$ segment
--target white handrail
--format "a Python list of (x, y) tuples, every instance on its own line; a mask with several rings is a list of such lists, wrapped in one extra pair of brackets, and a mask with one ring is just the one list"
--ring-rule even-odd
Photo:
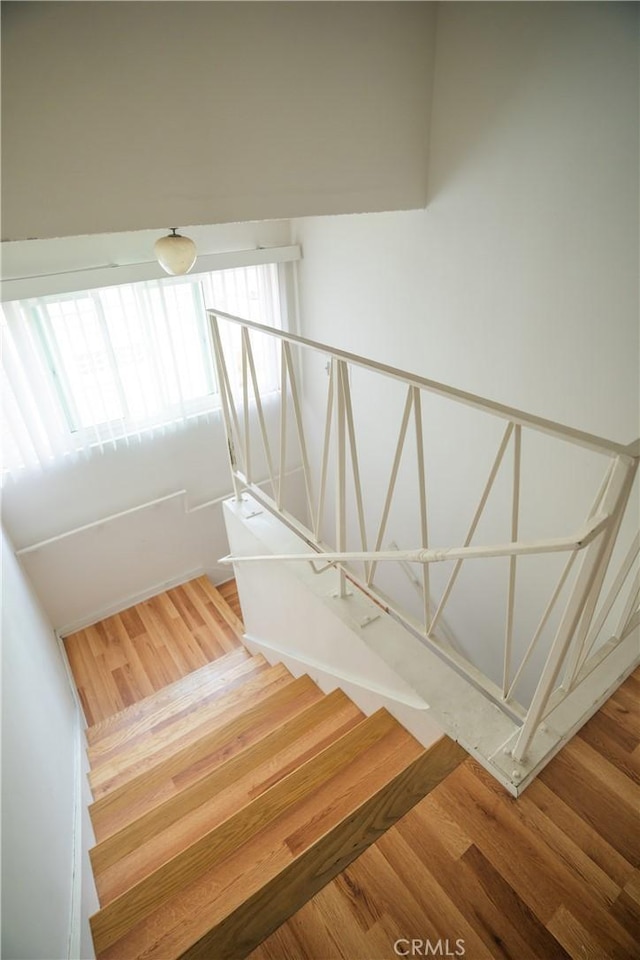
[(600, 452), (634, 458), (638, 456), (640, 440), (625, 445), (508, 406), (389, 365), (385, 364), (285, 331), (239, 317), (214, 308), (207, 308), (208, 314), (285, 341), (313, 349), (337, 359), (346, 361), (350, 364), (372, 370), (394, 379), (401, 380), (406, 384), (444, 396), (454, 401), (483, 410), (498, 417), (541, 432), (561, 437), (566, 441)]
[(487, 558), (510, 557), (579, 550), (583, 549), (606, 528), (610, 518), (599, 516), (572, 537), (547, 539), (530, 543), (518, 542), (488, 546), (472, 546), (449, 548), (421, 549), (388, 551), (326, 551), (310, 554), (278, 554), (227, 556), (221, 559), (220, 563), (236, 563), (274, 561), (316, 561), (320, 559), (332, 564), (353, 561), (405, 561), (426, 564), (456, 560), (465, 560)]
[[(405, 371), (280, 330), (213, 309), (208, 310), (236, 497), (244, 488), (304, 539), (312, 552), (223, 557), (220, 564), (307, 562), (317, 574), (334, 567), (339, 573), (338, 599), (347, 597), (347, 580), (371, 595), (425, 642), (462, 672), (502, 710), (523, 724), (511, 756), (515, 763), (522, 762), (548, 710), (560, 670), (565, 669), (565, 680), (558, 689), (566, 695), (586, 660), (589, 650), (635, 561), (636, 544), (599, 612), (598, 602), (640, 457), (640, 442), (624, 445), (510, 408)], [(455, 547), (431, 547), (430, 541), (421, 391), (434, 393), (507, 421), (463, 544)], [(522, 426), (607, 456), (606, 472), (583, 525), (571, 535), (527, 541), (519, 539), (522, 460)], [(509, 558), (500, 686), (462, 653), (453, 655), (451, 644), (443, 644), (435, 631), (465, 561), (494, 558)], [(357, 366), (405, 383), (406, 395), (384, 499), (377, 517), (366, 516), (356, 434), (348, 367)], [(568, 560), (524, 654), (512, 668), (513, 650), (524, 647), (516, 612), (516, 599), (520, 597), (517, 557), (568, 552)], [(301, 401), (291, 349), (294, 344), (330, 357), (323, 436), (320, 442), (319, 485), (312, 484), (311, 465), (306, 443)], [(419, 516), (419, 546), (402, 550), (381, 550), (413, 418)], [(279, 457), (273, 458), (262, 408), (250, 336), (252, 331), (281, 341), (281, 396)], [(511, 442), (513, 446), (509, 543), (472, 544)], [(422, 564), (423, 623), (401, 610), (374, 580), (378, 563)], [(309, 520), (305, 523), (286, 512), (283, 502), (283, 478), (287, 457), (287, 406), (292, 403), (304, 479)], [(567, 584), (568, 595), (559, 614), (559, 627), (538, 678), (528, 710), (512, 698)], [(243, 409), (239, 418), (218, 327), (220, 319), (241, 326), (241, 338), (242, 396)], [(250, 480), (249, 379), (273, 497), (258, 489)], [(322, 542), (330, 463), (336, 473), (333, 496), (335, 544)], [(437, 602), (431, 602), (429, 572), (431, 563), (453, 562), (453, 568)], [(636, 581), (619, 625), (617, 640), (638, 620)], [(347, 523), (351, 510), (362, 550), (348, 550)], [(364, 563), (364, 580), (355, 575), (350, 563)], [(583, 558), (575, 577), (568, 579), (579, 552)], [(244, 472), (236, 461), (235, 448), (242, 451)], [(353, 500), (349, 501), (347, 486), (353, 479)], [(368, 531), (372, 529), (373, 550), (367, 547)]]

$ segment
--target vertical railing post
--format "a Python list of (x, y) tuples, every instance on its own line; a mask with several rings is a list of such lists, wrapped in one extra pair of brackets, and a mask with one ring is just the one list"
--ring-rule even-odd
[[(429, 545), (426, 484), (421, 400), (420, 388), (414, 386), (412, 390), (416, 444), (417, 470), (421, 540), (422, 549), (427, 549)], [(431, 616), (430, 583), (429, 564), (422, 564), (422, 571), (423, 613), (425, 632), (428, 633)]]
[[(517, 565), (517, 557), (513, 556), (509, 558), (509, 571), (504, 653), (503, 670), (503, 698), (506, 698), (509, 687), (511, 668), (512, 647)], [(511, 525), (511, 541), (516, 542), (518, 538), (519, 516), (520, 484), (521, 454), (521, 425), (516, 425), (514, 429), (514, 452)]]
[(326, 491), (332, 421), (333, 417), (334, 394), (335, 370), (334, 372), (335, 361), (332, 357), (328, 365), (329, 373), (329, 380), (327, 392), (327, 403), (325, 417), (325, 424), (319, 489), (318, 506), (314, 529), (314, 538), (319, 541), (324, 512), (324, 507)]
[[(638, 464), (638, 460), (632, 460), (630, 464), (618, 502), (603, 549), (602, 561), (594, 579), (591, 590), (586, 600), (573, 645), (568, 657), (562, 686), (568, 690), (573, 684), (577, 673), (581, 665), (581, 660), (595, 611), (623, 518), (624, 512), (635, 476)], [(597, 509), (597, 504), (593, 509)]]
[[(336, 543), (338, 552), (346, 552), (346, 441), (345, 418), (345, 404), (342, 369), (344, 362), (332, 358), (332, 362), (335, 366), (334, 371), (335, 406), (336, 424)], [(345, 571), (340, 566), (339, 571), (339, 597), (344, 599), (347, 595)]]
[(251, 460), (250, 416), (248, 386), (247, 349), (245, 330), (244, 327), (241, 332), (242, 358), (242, 381), (243, 403), (244, 447), (244, 472), (248, 482), (250, 483), (252, 479)]
[(225, 360), (220, 337), (217, 317), (210, 313), (210, 325), (218, 383), (220, 393), (228, 459), (236, 502), (241, 500), (240, 486), (238, 482), (233, 441), (233, 427), (229, 405), (229, 399), (227, 395), (227, 377)]
[(294, 365), (290, 345), (283, 340), (283, 361), (286, 367), (289, 382), (298, 439), (301, 454), (310, 526), (313, 522), (314, 515), (313, 498), (313, 491), (311, 475), (311, 469), (307, 450), (301, 404), (298, 392)]
[(601, 564), (608, 562), (611, 531), (617, 519), (617, 511), (623, 508), (635, 470), (635, 463), (627, 457), (620, 456), (616, 459), (608, 486), (602, 502), (601, 511), (611, 518), (609, 525), (586, 549), (586, 554), (566, 607), (522, 727), (513, 751), (513, 757), (517, 762), (523, 759), (541, 721), (550, 696), (570, 646), (583, 611), (585, 602), (599, 572)]
[[(361, 548), (365, 553), (368, 549), (363, 495), (357, 448), (356, 432), (351, 395), (348, 366), (345, 362), (340, 362), (340, 370), (344, 403), (344, 409), (352, 470), (357, 517), (360, 536)], [(369, 561), (364, 561), (365, 577), (368, 576), (370, 566)]]
[(248, 329), (243, 326), (243, 334), (245, 334), (246, 348), (249, 374), (251, 378), (256, 411), (268, 473), (272, 491), (274, 498), (277, 498), (277, 489), (275, 479), (275, 474), (271, 450), (262, 403), (259, 384), (251, 342)]
[[(374, 551), (380, 551), (388, 519), (402, 455), (410, 416), (413, 404), (413, 388), (409, 386), (407, 392), (399, 434), (393, 461), (389, 483), (380, 521)], [(371, 585), (377, 568), (377, 563), (374, 559), (370, 566), (366, 585)]]
[[(571, 674), (569, 686), (572, 685), (575, 675), (588, 656), (604, 625), (620, 593), (632, 567), (640, 551), (640, 532), (638, 532), (631, 543), (614, 581), (610, 588), (609, 592), (598, 612), (598, 616), (591, 626), (588, 636), (580, 646), (580, 651), (576, 658), (575, 672)], [(615, 636), (620, 636), (618, 631)]]
[(545, 627), (559, 597), (566, 581), (570, 573), (579, 551), (574, 550), (569, 555), (553, 593), (537, 626), (532, 638), (513, 679), (504, 699), (509, 700), (517, 686), (518, 682)]
[(286, 444), (287, 422), (287, 367), (285, 351), (285, 342), (283, 341), (281, 347), (281, 355), (280, 360), (281, 364), (280, 405), (280, 445), (279, 472), (277, 494), (277, 504), (278, 510), (282, 510), (284, 490), (284, 480), (286, 469)]

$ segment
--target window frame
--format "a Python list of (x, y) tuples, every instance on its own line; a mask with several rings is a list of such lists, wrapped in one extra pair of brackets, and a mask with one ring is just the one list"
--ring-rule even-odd
[[(32, 357), (48, 383), (46, 390), (54, 420), (58, 425), (58, 442), (51, 437), (52, 449), (58, 448), (60, 441), (69, 453), (109, 443), (127, 442), (128, 438), (162, 431), (172, 425), (221, 411), (222, 400), (214, 360), (212, 339), (207, 310), (222, 304), (211, 303), (207, 308), (206, 274), (254, 268), (268, 268), (268, 296), (262, 303), (278, 328), (288, 329), (291, 317), (290, 288), (291, 280), (286, 269), (287, 261), (259, 257), (256, 262), (231, 265), (182, 277), (162, 278), (162, 287), (189, 284), (196, 324), (195, 333), (203, 362), (202, 369), (208, 393), (164, 405), (146, 417), (132, 416), (102, 301), (100, 292), (117, 287), (129, 287), (149, 281), (128, 279), (123, 283), (41, 294), (10, 302), (11, 310), (5, 311), (8, 328), (15, 330), (15, 323), (27, 323), (25, 334), (31, 342)], [(112, 380), (117, 384), (117, 395), (123, 416), (83, 425), (83, 416), (78, 404), (77, 390), (69, 378), (60, 339), (46, 308), (50, 304), (58, 304), (81, 299), (91, 299)], [(262, 396), (280, 392), (278, 372), (266, 367), (271, 383)], [(140, 311), (140, 318), (145, 327), (142, 341), (149, 341), (150, 311)], [(155, 367), (156, 382), (161, 388), (163, 371)], [(13, 466), (3, 466), (3, 471), (14, 472)]]
[[(196, 275), (192, 277), (167, 278), (166, 286), (189, 284), (194, 302), (197, 339), (202, 351), (204, 377), (208, 388), (207, 393), (184, 400), (179, 404), (166, 401), (156, 415), (150, 415), (147, 420), (133, 417), (122, 381), (122, 374), (108, 327), (108, 322), (100, 296), (102, 288), (48, 295), (27, 301), (26, 312), (33, 328), (42, 359), (50, 378), (53, 391), (57, 398), (70, 436), (84, 446), (95, 438), (105, 441), (114, 436), (114, 430), (128, 437), (144, 430), (165, 426), (177, 420), (203, 415), (221, 408), (220, 392), (212, 359), (211, 344), (202, 280)], [(58, 336), (46, 308), (49, 303), (59, 304), (89, 299), (93, 304), (102, 342), (123, 415), (85, 425), (66, 371), (67, 365), (63, 357)], [(150, 316), (145, 315), (142, 321), (146, 326)]]

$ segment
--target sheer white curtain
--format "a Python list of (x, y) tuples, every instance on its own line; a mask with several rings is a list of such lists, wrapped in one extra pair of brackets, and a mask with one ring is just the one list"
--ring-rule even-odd
[[(258, 265), (184, 278), (153, 281), (3, 304), (2, 313), (2, 477), (17, 479), (29, 471), (43, 469), (64, 457), (90, 456), (143, 435), (181, 428), (193, 416), (208, 416), (220, 406), (205, 308), (212, 307), (271, 326), (282, 326), (276, 265)], [(271, 338), (255, 337), (254, 348), (261, 392), (278, 390), (278, 357)], [(238, 328), (222, 322), (221, 331), (229, 355), (232, 378), (242, 364)]]

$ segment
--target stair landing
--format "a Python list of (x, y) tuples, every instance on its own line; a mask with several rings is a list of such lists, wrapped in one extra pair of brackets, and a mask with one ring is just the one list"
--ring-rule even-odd
[(149, 599), (66, 637), (64, 644), (88, 725), (92, 726), (195, 671), (218, 658), (241, 647), (243, 630), (236, 586), (234, 579), (215, 588), (205, 575)]

